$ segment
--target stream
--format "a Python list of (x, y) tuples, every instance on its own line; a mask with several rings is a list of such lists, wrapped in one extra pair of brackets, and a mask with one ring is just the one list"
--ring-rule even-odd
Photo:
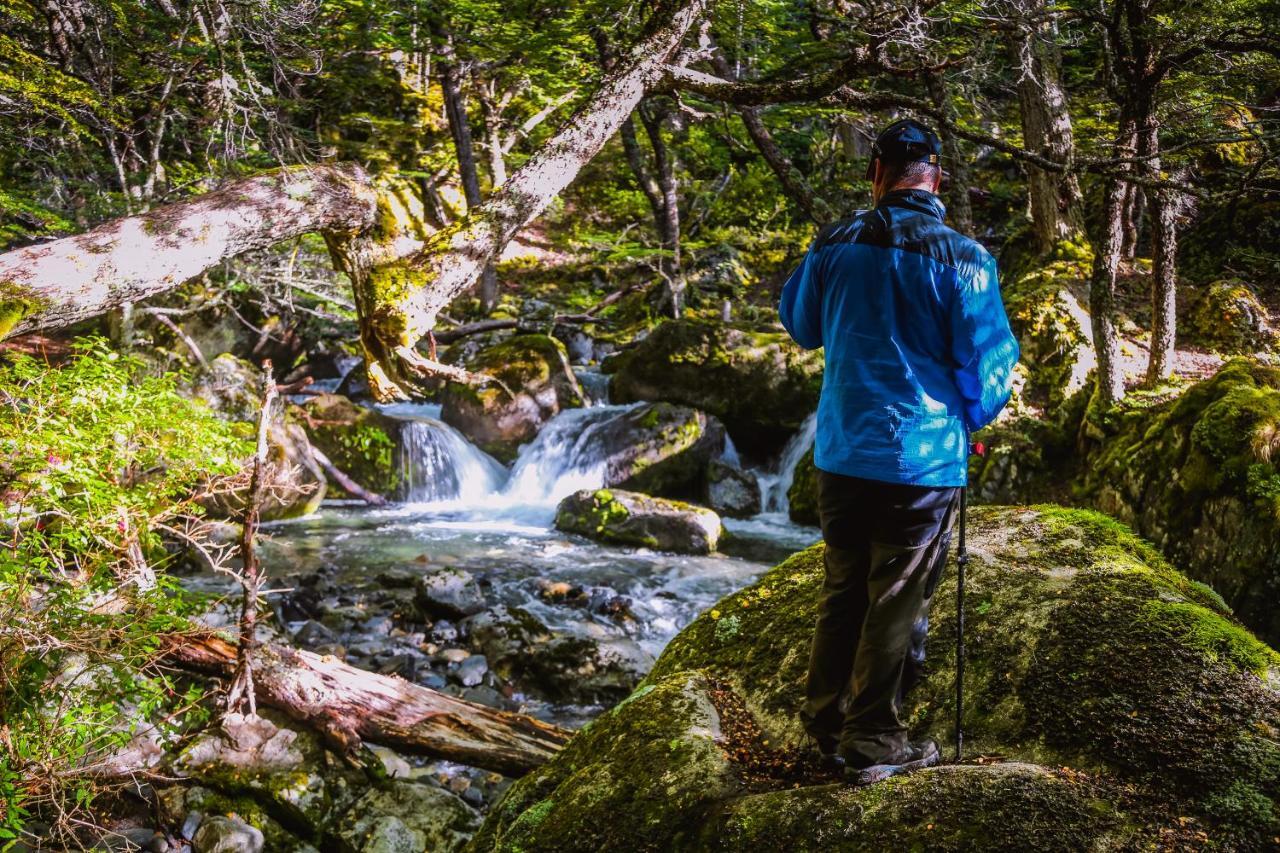
[[(305, 518), (265, 525), (264, 560), (279, 621), (276, 637), (319, 652), (336, 654), (363, 668), (390, 673), (491, 706), (520, 711), (576, 729), (628, 694), (674, 635), (719, 598), (746, 585), (787, 555), (818, 540), (819, 531), (789, 522), (785, 495), (795, 465), (812, 440), (812, 418), (768, 470), (756, 471), (766, 511), (750, 519), (724, 519), (728, 533), (721, 554), (691, 556), (604, 545), (553, 529), (556, 503), (576, 490), (603, 486), (604, 461), (592, 455), (592, 433), (630, 407), (601, 404), (565, 411), (549, 421), (507, 469), (441, 420), (438, 405), (400, 404), (379, 409), (403, 422), (398, 461), (406, 482), (404, 502), (377, 509), (352, 501), (326, 501), (319, 512)], [(443, 569), (458, 571), (479, 599), (453, 618), (421, 615), (420, 578)], [(231, 592), (225, 577), (206, 574), (184, 579), (189, 587), (221, 595)], [(536, 619), (538, 641), (509, 626), (525, 614)], [(216, 627), (234, 619), (230, 599), (206, 618)], [(575, 654), (593, 662), (582, 670)], [(737, 462), (731, 443), (724, 456)]]

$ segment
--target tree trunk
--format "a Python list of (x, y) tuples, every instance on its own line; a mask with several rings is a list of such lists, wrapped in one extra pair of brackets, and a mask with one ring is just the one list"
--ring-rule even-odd
[(222, 189), (137, 216), (112, 221), (88, 233), (0, 254), (0, 336), (63, 326), (172, 289), (227, 258), (310, 232), (324, 233), (339, 267), (351, 274), (371, 387), (381, 399), (403, 398), (442, 375), (442, 366), (426, 359), (414, 348), (449, 302), (469, 287), (516, 232), (544, 210), (615, 132), (650, 87), (666, 81), (672, 59), (692, 24), (704, 14), (707, 0), (668, 0), (658, 3), (643, 37), (603, 79), (591, 98), (490, 199), (461, 220), (434, 234), (423, 219), (421, 202), (397, 185), (389, 193), (371, 184), (358, 165), (289, 167), (230, 184)]
[(1130, 182), (1125, 187), (1123, 222), (1123, 236), (1121, 250), (1121, 257), (1126, 260), (1131, 260), (1136, 257), (1140, 234), (1140, 227), (1145, 211), (1145, 194), (1143, 188)]
[[(1020, 12), (1025, 16), (1017, 28), (1013, 47), (1019, 78), (1017, 87), (1025, 148), (1068, 167), (1074, 156), (1073, 129), (1065, 93), (1061, 84), (1061, 59), (1055, 42), (1056, 26), (1045, 19), (1047, 0), (1020, 0)], [(1033, 231), (1038, 252), (1048, 255), (1060, 241), (1077, 239), (1083, 231), (1082, 196), (1076, 174), (1069, 172), (1053, 172), (1028, 164), (1028, 192)]]
[[(446, 38), (441, 52), (442, 58), (438, 66), (448, 122), (457, 157), (464, 194), (469, 212), (479, 207), (482, 202), (473, 139), (462, 90), (459, 70), (450, 39)], [(491, 263), (484, 267), (479, 280), (478, 294), (483, 312), (490, 313), (498, 301), (496, 271)]]
[[(1125, 392), (1124, 379), (1119, 360), (1118, 336), (1116, 327), (1115, 288), (1124, 237), (1125, 191), (1130, 184), (1119, 177), (1111, 177), (1106, 183), (1102, 213), (1101, 232), (1095, 242), (1096, 249), (1090, 283), (1090, 312), (1094, 344), (1097, 356), (1097, 391), (1099, 403), (1106, 409), (1123, 397)], [(1113, 150), (1117, 158), (1132, 158), (1136, 151), (1136, 124), (1126, 109), (1122, 114)], [(1117, 169), (1122, 174), (1130, 169), (1123, 165)]]
[[(946, 202), (952, 227), (957, 231), (971, 237), (975, 234), (970, 196), (971, 174), (968, 162), (961, 149), (958, 138), (944, 126), (940, 130), (944, 161), (947, 167), (950, 179)], [(927, 72), (925, 76), (926, 85), (936, 106), (947, 118), (950, 123), (955, 123), (956, 111), (941, 72)]]
[(662, 247), (667, 253), (661, 260), (659, 268), (664, 280), (663, 306), (678, 320), (684, 308), (686, 283), (681, 260), (681, 228), (675, 155), (664, 138), (663, 125), (671, 113), (664, 108), (648, 113), (642, 103), (638, 110), (654, 155), (654, 167), (661, 203), (657, 210), (657, 225)]
[[(751, 106), (740, 106), (737, 111), (751, 139), (789, 197), (793, 199), (811, 221), (818, 225), (824, 225), (833, 218), (833, 213), (825, 201), (817, 196), (805, 178), (776, 143), (764, 122), (759, 107)], [(736, 74), (718, 51), (711, 59), (719, 76), (736, 79)]]
[(372, 227), (377, 217), (378, 194), (360, 166), (342, 165), (283, 168), (236, 182), (191, 199), (157, 208), (143, 214), (114, 220), (82, 234), (20, 248), (0, 255), (0, 338), (31, 331), (59, 328), (170, 290), (228, 258), (310, 232), (335, 230), (358, 231)]
[[(1153, 257), (1151, 345), (1145, 383), (1150, 386), (1157, 385), (1172, 374), (1174, 352), (1176, 344), (1176, 271), (1178, 198), (1175, 190), (1163, 187), (1151, 190), (1150, 200), (1152, 229), (1151, 236)], [(1158, 181), (1161, 171), (1159, 128), (1154, 115), (1149, 115), (1144, 123), (1140, 144), (1141, 170), (1146, 178)]]
[[(505, 712), (443, 694), (398, 678), (365, 671), (333, 658), (269, 643), (254, 650), (252, 661), (257, 701), (319, 731), (337, 751), (352, 757), (365, 740), (408, 753), (429, 755), (517, 777), (545, 763), (569, 739), (569, 732), (527, 716)], [(201, 674), (228, 677), (235, 671), (238, 646), (213, 633), (201, 635), (170, 635), (162, 638), (165, 660)]]
[(647, 89), (664, 79), (669, 61), (692, 24), (702, 16), (707, 0), (660, 3), (646, 36), (623, 57), (574, 116), (484, 204), (468, 213), (467, 218), (435, 234), (423, 249), (401, 263), (377, 265), (381, 235), (373, 234), (360, 240), (331, 240), (331, 248), (352, 276), (366, 353), (371, 390), (382, 400), (405, 398), (420, 389), (426, 389), (440, 374), (441, 365), (425, 358), (414, 347), (434, 326), (437, 314), (472, 282), (520, 228), (539, 215), (597, 153), (637, 105)]

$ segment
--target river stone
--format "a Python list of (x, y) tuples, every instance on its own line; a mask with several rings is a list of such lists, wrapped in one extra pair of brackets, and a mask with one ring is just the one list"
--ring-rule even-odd
[(684, 503), (616, 489), (581, 490), (566, 497), (558, 506), (555, 523), (557, 529), (610, 543), (638, 546), (677, 553), (707, 554), (715, 550), (722, 532), (721, 520), (714, 511)]
[(393, 780), (384, 788), (371, 788), (358, 799), (336, 825), (336, 834), (344, 848), (362, 853), (419, 853), (424, 850), (445, 853), (460, 850), (481, 822), (480, 815), (457, 796), (441, 788), (402, 780)]
[(377, 494), (393, 497), (399, 492), (402, 477), (397, 460), (400, 422), (369, 408), (357, 405), (347, 398), (336, 394), (322, 394), (311, 397), (304, 403), (291, 409), (294, 418), (305, 425), (312, 442), (337, 468), (363, 487)]
[[(295, 729), (281, 716), (266, 710), (260, 715), (227, 715), (220, 729), (213, 729), (195, 738), (177, 757), (176, 766), (186, 776), (212, 789), (237, 793), (251, 792), (253, 796), (270, 805), (269, 810), (294, 826), (307, 828), (309, 834), (315, 837), (350, 803), (366, 783), (362, 776), (325, 748), (316, 734), (306, 729)], [(210, 809), (202, 806), (201, 810), (209, 815)]]
[(713, 460), (708, 464), (705, 502), (709, 507), (722, 515), (735, 518), (748, 518), (761, 512), (761, 494), (759, 484), (753, 475), (739, 468), (719, 460)]
[(603, 641), (583, 636), (558, 634), (525, 609), (512, 606), (498, 605), (468, 619), (465, 624), (472, 646), (482, 652), (493, 674), (525, 691), (551, 701), (584, 704), (618, 701), (630, 692), (652, 665), (653, 658), (629, 637), (614, 637)]
[(193, 840), (194, 853), (261, 853), (264, 848), (264, 836), (260, 830), (235, 817), (211, 816), (203, 821)]
[(472, 615), (484, 609), (485, 600), (473, 576), (464, 570), (453, 568), (443, 568), (428, 572), (420, 577), (416, 584), (415, 600), (420, 608), (431, 617), (455, 619)]
[(754, 457), (769, 458), (776, 454), (817, 405), (822, 380), (823, 358), (820, 352), (801, 350), (784, 331), (754, 331), (709, 320), (666, 320), (635, 346), (606, 360), (601, 369), (614, 376), (609, 390), (613, 402), (666, 401), (694, 407), (715, 416), (724, 423), (736, 445)]
[(725, 443), (724, 429), (718, 420), (694, 409), (667, 403), (653, 403), (631, 409), (598, 426), (583, 437), (579, 449), (585, 457), (602, 460), (605, 468), (604, 485), (660, 496), (699, 500), (706, 491), (707, 465), (722, 454)]
[(791, 484), (787, 492), (789, 518), (798, 524), (813, 526), (819, 526), (817, 471), (814, 461), (814, 450), (812, 446), (799, 460), (793, 472)]
[(450, 382), (441, 393), (442, 421), (456, 428), (483, 450), (503, 462), (514, 461), (519, 445), (535, 437), (540, 427), (563, 409), (583, 406), (582, 392), (569, 364), (563, 344), (548, 335), (532, 334), (516, 336), (484, 349), (467, 361), (466, 368), (473, 372), (488, 375), (504, 383), (514, 396), (495, 383), (479, 387)]
[[(745, 784), (711, 706), (717, 696), (736, 695), (761, 729), (762, 743), (792, 759), (808, 747), (798, 719), (816, 610), (824, 580), (822, 546), (800, 552), (748, 587), (719, 601), (672, 640), (636, 693), (572, 739), (550, 762), (517, 781), (488, 817), (471, 850), (869, 850), (892, 849), (1105, 850), (1205, 844), (1223, 849), (1269, 849), (1280, 829), (1280, 656), (1234, 623), (1219, 598), (1169, 567), (1152, 547), (1100, 513), (1043, 506), (1034, 508), (979, 507), (971, 513), (968, 587), (965, 731), (968, 755), (1000, 756), (994, 764), (939, 767), (862, 789), (841, 785)], [(954, 581), (949, 571), (938, 589), (930, 627), (930, 672), (905, 707), (914, 737), (931, 736), (949, 753), (954, 711)]]

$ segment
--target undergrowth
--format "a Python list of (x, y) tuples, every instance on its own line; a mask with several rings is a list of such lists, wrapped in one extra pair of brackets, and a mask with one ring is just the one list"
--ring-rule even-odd
[(178, 375), (148, 375), (142, 361), (118, 354), (97, 339), (78, 342), (72, 360), (59, 368), (20, 354), (0, 363), (0, 733), (0, 846), (26, 836), (37, 825), (50, 841), (75, 848), (94, 832), (94, 801), (137, 768), (117, 767), (122, 747), (141, 736), (162, 740), (199, 712), (196, 693), (184, 691), (162, 673), (147, 671), (165, 634), (183, 628), (186, 606), (163, 569), (171, 559), (162, 540), (199, 536), (197, 494), (227, 483), (251, 448), (235, 427), (178, 394)]

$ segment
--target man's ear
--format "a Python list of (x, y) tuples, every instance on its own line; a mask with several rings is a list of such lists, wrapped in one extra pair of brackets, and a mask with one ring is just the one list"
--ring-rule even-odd
[(940, 168), (935, 171), (935, 177), (933, 183), (932, 191), (935, 195), (939, 194), (942, 182), (943, 174), (942, 169)]

